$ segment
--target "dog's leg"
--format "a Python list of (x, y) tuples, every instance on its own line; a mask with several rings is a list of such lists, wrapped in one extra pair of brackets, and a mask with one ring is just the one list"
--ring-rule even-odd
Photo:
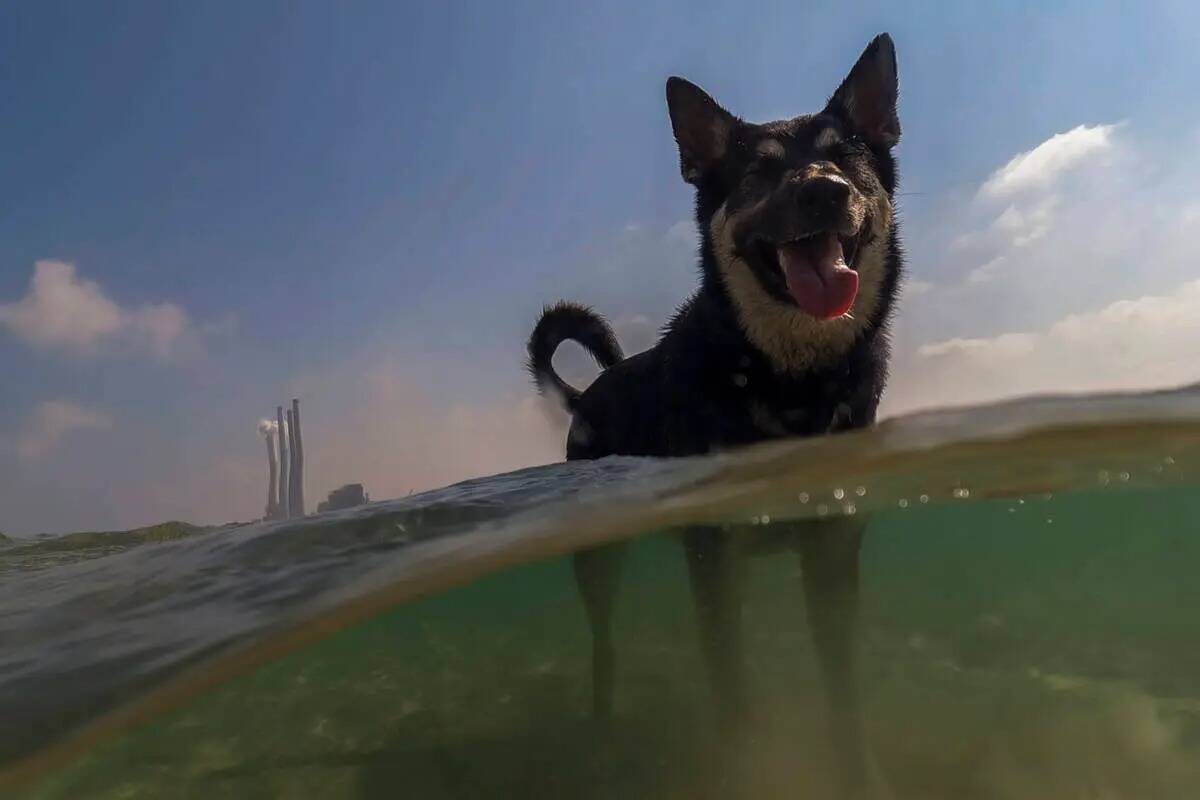
[(845, 519), (814, 524), (806, 529), (801, 540), (803, 582), (810, 626), (816, 653), (828, 697), (834, 747), (844, 795), (855, 798), (887, 797), (887, 791), (877, 771), (865, 739), (858, 686), (856, 653), (859, 604), (859, 560), (864, 524), (857, 520)]
[(744, 659), (741, 624), (742, 605), (741, 588), (741, 562), (733, 548), (734, 539), (718, 528), (705, 527), (688, 530), (684, 538), (701, 644), (722, 725), (732, 732), (739, 732), (745, 717)]
[(612, 717), (614, 696), (615, 652), (612, 640), (612, 619), (615, 600), (626, 549), (625, 543), (616, 543), (578, 552), (574, 555), (573, 564), (578, 587), (584, 604), (592, 635), (593, 645), (593, 717), (599, 721), (606, 721)]

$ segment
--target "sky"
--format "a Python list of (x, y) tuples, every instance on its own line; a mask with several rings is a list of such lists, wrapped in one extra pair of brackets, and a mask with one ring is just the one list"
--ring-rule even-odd
[(522, 368), (523, 344), (542, 304), (565, 296), (589, 303), (612, 319), (628, 353), (652, 345), (657, 329), (697, 281), (690, 190), (680, 179), (662, 91), (667, 75), (687, 76), (740, 116), (757, 122), (818, 110), (874, 34), (888, 30), (897, 44), (901, 85), (900, 216), (909, 259), (885, 414), (1041, 392), (1158, 387), (1200, 378), (1200, 107), (1195, 102), (1200, 8), (1191, 3), (725, 3), (504, 3), (129, 2), (86, 4), (29, 0), (7, 4), (0, 39), (0, 532), (16, 534), (130, 527), (170, 519), (223, 523), (262, 515), (267, 463), (255, 423), (294, 396), (302, 400), (309, 505), (343, 483), (360, 480), (377, 500), (562, 457), (563, 420), (534, 396)]

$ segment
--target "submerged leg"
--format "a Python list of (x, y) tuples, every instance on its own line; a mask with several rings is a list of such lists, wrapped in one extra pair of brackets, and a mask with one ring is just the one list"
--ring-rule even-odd
[(840, 520), (814, 524), (804, 529), (801, 547), (803, 582), (810, 626), (816, 653), (828, 697), (834, 751), (845, 796), (854, 798), (886, 796), (886, 791), (875, 769), (864, 735), (858, 683), (856, 658), (859, 608), (859, 558), (864, 524), (857, 520)]
[(593, 643), (593, 717), (598, 720), (607, 720), (612, 717), (614, 695), (615, 653), (612, 641), (612, 617), (626, 546), (623, 542), (577, 552), (573, 558), (574, 571), (591, 630)]
[(741, 619), (742, 611), (741, 562), (734, 550), (732, 537), (715, 527), (689, 530), (684, 539), (702, 649), (722, 725), (740, 728), (745, 716), (744, 658)]

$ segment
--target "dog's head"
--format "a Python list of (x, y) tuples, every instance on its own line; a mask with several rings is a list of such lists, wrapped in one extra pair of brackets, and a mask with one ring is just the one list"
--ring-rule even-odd
[(698, 219), (707, 249), (706, 268), (716, 270), (714, 278), (731, 299), (744, 333), (782, 370), (799, 370), (842, 354), (867, 327), (877, 324), (896, 285), (892, 199), (896, 179), (891, 150), (899, 138), (896, 61), (892, 40), (885, 33), (872, 41), (822, 112), (764, 124), (748, 124), (729, 113), (696, 86), (678, 77), (667, 80), (667, 100), (685, 181), (697, 187)]

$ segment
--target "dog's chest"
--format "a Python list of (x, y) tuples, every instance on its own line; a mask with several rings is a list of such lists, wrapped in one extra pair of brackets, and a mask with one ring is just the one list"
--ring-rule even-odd
[(778, 397), (768, 393), (756, 396), (748, 393), (741, 401), (743, 408), (742, 414), (747, 437), (753, 440), (828, 434), (853, 427), (855, 415), (852, 407), (845, 397), (834, 396), (804, 395)]
[(705, 409), (704, 417), (712, 423), (700, 426), (717, 435), (709, 448), (748, 444), (778, 438), (823, 435), (862, 426), (868, 422), (858, 400), (864, 393), (851, 373), (836, 372), (793, 379), (778, 376), (768, 370), (747, 368), (707, 372), (704, 381), (706, 390), (692, 395)]
[(747, 402), (747, 414), (750, 425), (756, 432), (768, 438), (793, 436), (817, 435), (835, 432), (851, 425), (853, 420), (853, 412), (848, 403), (842, 402), (831, 405), (827, 402), (777, 407), (759, 400), (752, 399)]

